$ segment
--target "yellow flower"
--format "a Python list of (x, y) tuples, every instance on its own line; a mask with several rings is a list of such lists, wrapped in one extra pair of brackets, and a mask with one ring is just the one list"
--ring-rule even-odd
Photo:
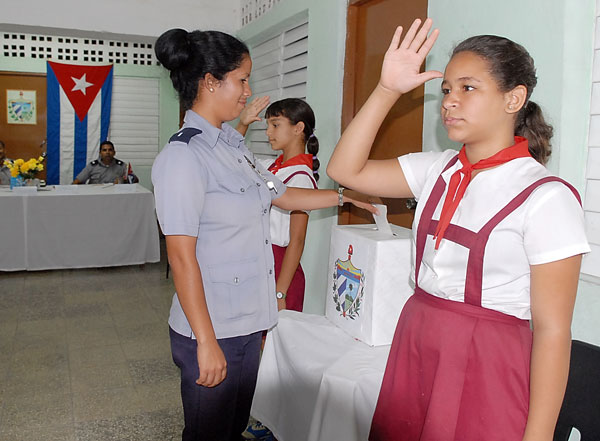
[(43, 156), (40, 156), (37, 161), (41, 163), (41, 161), (42, 163), (44, 159)]
[(37, 170), (39, 171), (43, 171), (44, 167), (43, 164), (38, 164), (37, 166)]
[(15, 168), (11, 169), (11, 176), (16, 178), (19, 174), (18, 170), (16, 169), (18, 168)]
[(20, 167), (20, 171), (24, 173), (28, 172), (30, 169), (30, 163), (28, 162), (24, 162)]
[(18, 159), (14, 161), (14, 163), (16, 166), (20, 166), (20, 165), (24, 164), (25, 161), (22, 159)]

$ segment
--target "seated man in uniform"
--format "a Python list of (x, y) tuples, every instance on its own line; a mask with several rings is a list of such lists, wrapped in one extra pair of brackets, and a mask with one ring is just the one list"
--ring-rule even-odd
[(0, 141), (0, 185), (9, 185), (11, 176), (10, 170), (4, 164), (5, 160), (11, 161), (6, 157), (5, 150), (5, 145), (3, 141)]
[(86, 183), (93, 184), (98, 184), (111, 183), (118, 184), (127, 182), (127, 165), (121, 160), (114, 158), (115, 154), (114, 144), (109, 141), (103, 141), (100, 146), (100, 153), (99, 158), (89, 163), (77, 176), (72, 184), (82, 184)]

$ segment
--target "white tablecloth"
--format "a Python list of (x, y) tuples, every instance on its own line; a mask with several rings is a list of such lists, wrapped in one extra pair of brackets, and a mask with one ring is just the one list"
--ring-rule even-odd
[(5, 271), (116, 266), (160, 261), (159, 238), (152, 193), (138, 184), (127, 185), (91, 185), (47, 187), (31, 194), (12, 191), (5, 187), (0, 188), (0, 269)]
[(272, 430), (279, 441), (367, 441), (371, 422), (384, 372), (390, 346), (371, 347), (351, 337), (323, 316), (305, 314), (292, 311), (281, 311), (278, 325), (269, 332), (262, 357), (251, 414)]

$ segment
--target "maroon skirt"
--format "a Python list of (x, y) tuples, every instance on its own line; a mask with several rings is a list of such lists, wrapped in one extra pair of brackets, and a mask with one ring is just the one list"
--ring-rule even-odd
[[(286, 300), (286, 309), (302, 312), (304, 299), (305, 285), (305, 278), (303, 270), (300, 264), (299, 264), (294, 275), (287, 293)], [(272, 245), (275, 265), (275, 279), (278, 280), (283, 260), (287, 247), (281, 247), (276, 245)]]
[(369, 436), (370, 441), (521, 441), (527, 420), (529, 399), (529, 375), (532, 335), (528, 322), (493, 310), (439, 298), (418, 289), (404, 306), (394, 336)]

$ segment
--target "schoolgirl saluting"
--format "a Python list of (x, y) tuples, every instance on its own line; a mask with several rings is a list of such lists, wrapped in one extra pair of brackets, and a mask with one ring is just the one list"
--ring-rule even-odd
[[(551, 440), (568, 376), (571, 337), (570, 329), (582, 254), (590, 251), (584, 232), (583, 213), (575, 190), (569, 184), (551, 175), (544, 166), (550, 154), (551, 127), (545, 123), (541, 110), (530, 98), (537, 81), (532, 58), (522, 46), (498, 36), (476, 36), (463, 41), (454, 50), (445, 72), (418, 72), (438, 35), (429, 18), (423, 25), (416, 19), (401, 42), (402, 27), (398, 28), (385, 55), (379, 84), (341, 137), (326, 172), (335, 180), (364, 193), (388, 197), (414, 197), (419, 201), (414, 222), (414, 272), (415, 292), (405, 305), (399, 319), (371, 428), (370, 440), (487, 441)], [(371, 146), (384, 117), (400, 95), (429, 80), (443, 76), (441, 117), (450, 139), (464, 144), (459, 153), (452, 151), (409, 154), (396, 159), (376, 161), (367, 160)]]
[[(261, 159), (260, 163), (289, 187), (317, 189), (319, 162), (317, 155), (319, 148), (319, 142), (315, 134), (315, 118), (313, 110), (307, 102), (298, 98), (286, 98), (270, 104), (265, 113), (267, 127), (266, 134), (273, 150), (283, 152), (275, 159)], [(308, 222), (308, 213), (300, 210), (293, 211), (283, 210), (277, 207), (272, 207), (270, 216), (271, 234), (275, 264), (276, 285), (279, 309), (303, 310), (305, 283), (305, 277), (300, 261), (303, 252)], [(240, 121), (236, 128), (240, 133), (245, 134), (249, 123), (258, 120), (258, 114), (266, 104), (263, 97), (256, 99), (246, 107), (240, 116)]]

